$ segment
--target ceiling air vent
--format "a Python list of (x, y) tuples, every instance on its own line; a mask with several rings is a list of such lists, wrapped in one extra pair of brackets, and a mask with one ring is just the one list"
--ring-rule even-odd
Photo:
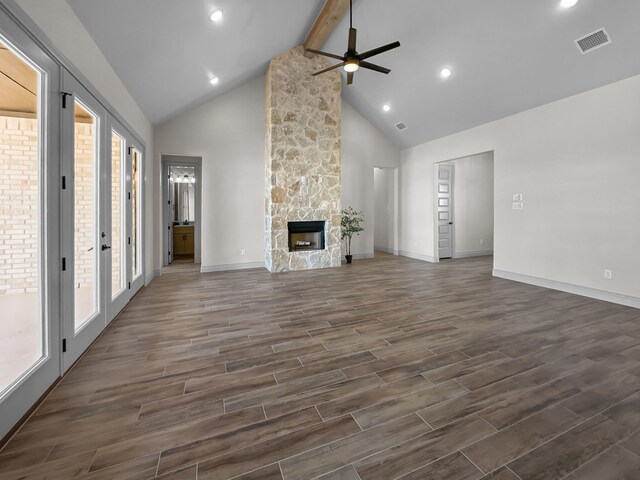
[(611, 43), (611, 40), (608, 34), (604, 28), (602, 28), (585, 36), (579, 39), (575, 40), (575, 42), (578, 48), (583, 55), (593, 51), (607, 45)]
[(395, 127), (400, 131), (406, 130), (408, 128), (406, 124), (402, 122), (400, 122), (396, 124)]

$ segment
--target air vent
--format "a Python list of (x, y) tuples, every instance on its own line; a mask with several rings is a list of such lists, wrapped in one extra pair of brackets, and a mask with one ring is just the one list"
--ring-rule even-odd
[(611, 43), (611, 39), (608, 34), (604, 28), (602, 28), (583, 37), (579, 39), (575, 40), (575, 42), (578, 48), (583, 55), (610, 44)]
[(406, 130), (408, 128), (406, 124), (402, 122), (400, 122), (396, 124), (395, 127), (400, 131)]

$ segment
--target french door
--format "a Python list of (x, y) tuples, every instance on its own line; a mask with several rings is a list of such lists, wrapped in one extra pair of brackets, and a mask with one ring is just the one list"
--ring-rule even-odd
[(2, 180), (0, 188), (0, 439), (6, 434), (55, 381), (60, 374), (60, 297), (59, 138), (59, 110), (60, 68), (13, 19), (0, 3), (0, 173)]
[(65, 70), (63, 74), (62, 167), (63, 173), (62, 214), (63, 272), (62, 277), (63, 371), (67, 370), (107, 326), (143, 284), (141, 253), (141, 148), (127, 131), (104, 108), (79, 81)]

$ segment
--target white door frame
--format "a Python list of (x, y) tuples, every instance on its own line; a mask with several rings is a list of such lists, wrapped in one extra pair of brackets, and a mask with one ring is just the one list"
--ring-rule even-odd
[(44, 326), (43, 357), (1, 394), (0, 401), (0, 439), (6, 436), (61, 375), (60, 290), (61, 263), (60, 246), (60, 164), (59, 160), (60, 148), (60, 120), (59, 116), (60, 96), (60, 67), (33, 39), (19, 24), (13, 16), (0, 3), (0, 35), (6, 43), (13, 46), (41, 71), (43, 82), (40, 99), (39, 139), (40, 143), (41, 194), (40, 205), (42, 220), (41, 250), (40, 259), (42, 270), (41, 280), (43, 325)]
[(455, 211), (454, 207), (455, 203), (455, 198), (454, 194), (455, 188), (455, 166), (452, 159), (445, 161), (434, 163), (434, 202), (433, 206), (434, 230), (434, 264), (440, 261), (439, 247), (438, 194), (439, 166), (442, 165), (450, 165), (452, 168), (452, 173), (450, 181), (451, 185), (450, 198), (450, 221), (451, 228), (450, 232), (451, 250), (451, 258), (455, 258)]
[(195, 184), (195, 200), (196, 206), (195, 211), (194, 234), (194, 264), (201, 264), (202, 238), (202, 156), (171, 155), (161, 154), (161, 161), (162, 207), (162, 230), (163, 266), (168, 266), (173, 256), (172, 247), (172, 237), (173, 227), (170, 215), (168, 185), (169, 171), (169, 167), (174, 166), (193, 166), (195, 170), (196, 183)]

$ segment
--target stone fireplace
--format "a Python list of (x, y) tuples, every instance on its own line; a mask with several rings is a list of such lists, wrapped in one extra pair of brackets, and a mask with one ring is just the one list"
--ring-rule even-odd
[[(297, 47), (282, 54), (272, 60), (268, 69), (266, 82), (265, 191), (265, 265), (272, 272), (279, 272), (341, 266), (340, 240), (341, 180), (341, 74), (335, 70), (312, 78), (311, 73), (327, 67), (329, 63), (323, 57), (306, 58), (302, 47)], [(302, 235), (294, 235), (292, 244), (291, 226), (298, 229), (302, 226), (313, 227)], [(320, 225), (322, 229), (321, 237), (317, 236)]]

